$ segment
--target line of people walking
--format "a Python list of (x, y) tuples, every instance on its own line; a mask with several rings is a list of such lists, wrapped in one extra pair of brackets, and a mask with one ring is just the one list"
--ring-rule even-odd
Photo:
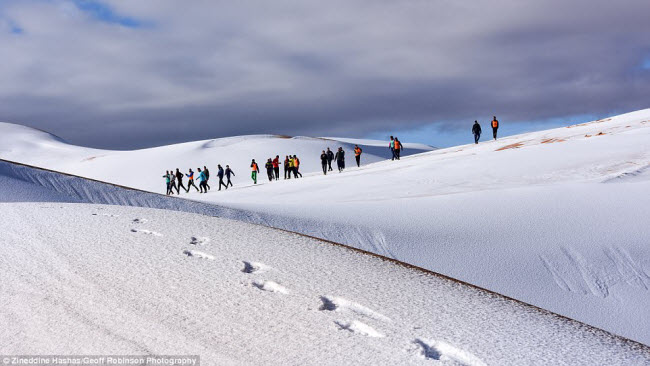
[[(173, 195), (175, 190), (177, 195), (180, 195), (181, 188), (188, 194), (192, 186), (198, 193), (207, 193), (211, 188), (209, 184), (210, 172), (205, 165), (202, 169), (197, 167), (197, 178), (199, 182), (198, 188), (195, 183), (195, 172), (190, 168), (187, 174), (182, 173), (177, 167), (175, 171), (169, 170), (161, 177), (165, 178), (166, 186), (166, 195)], [(234, 171), (227, 164), (225, 171), (219, 163), (217, 175), (219, 179), (219, 190), (221, 190), (222, 185), (226, 189), (233, 186), (230, 178), (235, 175)], [(188, 178), (187, 187), (183, 184), (183, 180), (186, 176)], [(227, 177), (227, 182), (224, 182), (224, 177)]]
[[(167, 171), (164, 176), (167, 188), (166, 195), (180, 194), (182, 188), (187, 194), (193, 186), (198, 193), (207, 193), (211, 188), (209, 184), (210, 174), (208, 169), (205, 165), (202, 169), (197, 167), (197, 179), (199, 182), (198, 188), (195, 183), (195, 172), (190, 168), (187, 174), (180, 172), (179, 169)], [(302, 178), (302, 174), (300, 171), (300, 159), (295, 155), (286, 155), (284, 160), (281, 164), (279, 154), (274, 158), (268, 158), (265, 165), (268, 181), (280, 180), (280, 165), (284, 163), (284, 179), (298, 178)], [(345, 171), (345, 152), (342, 147), (339, 147), (335, 154), (328, 146), (327, 150), (323, 150), (320, 157), (322, 169), (324, 175), (333, 170), (332, 163), (335, 160), (339, 173)], [(219, 179), (218, 191), (223, 187), (226, 189), (233, 186), (231, 179), (235, 174), (228, 164), (224, 170), (219, 163), (217, 175)], [(392, 155), (392, 160), (399, 160), (403, 146), (397, 137), (390, 136), (389, 148)], [(251, 178), (256, 185), (260, 168), (255, 159), (252, 159), (250, 164), (251, 172)], [(358, 168), (361, 164), (361, 157), (363, 150), (356, 144), (354, 148), (355, 161)], [(183, 183), (184, 177), (188, 177), (187, 188)]]
[[(472, 132), (474, 136), (475, 144), (478, 144), (480, 137), (480, 136), (482, 132), (481, 127), (477, 120), (475, 120), (475, 122), (472, 128)], [(493, 132), (493, 136), (494, 140), (497, 140), (497, 131), (499, 127), (499, 122), (496, 117), (497, 116), (493, 116), (491, 123), (490, 122)]]

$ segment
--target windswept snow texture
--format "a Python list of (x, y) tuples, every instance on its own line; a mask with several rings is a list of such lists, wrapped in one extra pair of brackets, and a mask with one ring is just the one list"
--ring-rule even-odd
[[(234, 189), (201, 195), (193, 193), (181, 197), (218, 204), (213, 209), (199, 208), (211, 214), (292, 230), (339, 242), (411, 263), (503, 294), (650, 345), (650, 224), (650, 109), (623, 115), (568, 127), (508, 137), (491, 142), (486, 125), (482, 142), (408, 156), (399, 161), (382, 161), (356, 168), (349, 148), (346, 172), (323, 175), (318, 173), (321, 147), (301, 145), (314, 139), (262, 137), (244, 137), (178, 145), (130, 152), (102, 152), (66, 145), (44, 133), (7, 124), (0, 126), (0, 157), (159, 192), (164, 191), (163, 170), (204, 164), (194, 158), (200, 149), (223, 149), (214, 157), (218, 163), (241, 158), (243, 167), (233, 166), (238, 174)], [(279, 153), (298, 149), (289, 144), (300, 144), (304, 171), (313, 171), (302, 179), (258, 184), (253, 188), (248, 177), (248, 157), (259, 152), (264, 140)], [(186, 210), (188, 206), (156, 199), (159, 204)]]
[[(457, 282), (312, 239), (257, 225), (202, 215), (146, 208), (51, 202), (47, 203), (1, 203), (0, 240), (0, 342), (4, 354), (199, 354), (203, 365), (257, 365), (406, 365), (642, 365), (650, 362), (650, 348)], [(135, 218), (148, 220), (138, 226), (162, 236), (133, 235), (131, 228)], [(197, 233), (214, 239), (204, 244), (200, 252), (186, 239)], [(256, 268), (270, 271), (242, 271), (243, 261)], [(332, 304), (323, 310), (323, 293)]]

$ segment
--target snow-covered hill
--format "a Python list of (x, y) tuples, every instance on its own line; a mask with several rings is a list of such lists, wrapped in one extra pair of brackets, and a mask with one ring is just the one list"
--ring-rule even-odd
[[(173, 170), (177, 168), (186, 173), (190, 167), (195, 171), (206, 166), (215, 174), (218, 163), (225, 167), (227, 163), (235, 172), (236, 176), (233, 180), (235, 184), (250, 183), (250, 167), (251, 159), (256, 159), (262, 169), (267, 159), (279, 155), (282, 162), (287, 154), (296, 155), (301, 159), (301, 172), (315, 172), (320, 170), (320, 153), (329, 146), (334, 153), (338, 147), (343, 147), (350, 157), (348, 164), (352, 164), (354, 144), (358, 144), (363, 150), (363, 160), (367, 163), (380, 161), (390, 157), (387, 141), (345, 139), (341, 141), (331, 138), (291, 137), (272, 135), (255, 135), (230, 137), (184, 143), (132, 151), (117, 151), (93, 149), (68, 144), (59, 138), (48, 133), (23, 126), (0, 122), (0, 158), (133, 187), (163, 193), (165, 184), (162, 177), (166, 170)], [(434, 149), (422, 144), (405, 144), (404, 156)], [(262, 181), (267, 179), (262, 173)]]
[[(156, 354), (200, 355), (202, 364), (247, 365), (435, 364), (446, 365), (641, 365), (650, 361), (650, 349), (610, 334), (461, 283), (310, 238), (257, 225), (181, 211), (213, 213), (216, 206), (125, 189), (58, 174), (0, 162), (1, 200), (11, 197), (19, 202), (1, 203), (0, 240), (0, 342), (4, 354)], [(129, 207), (124, 205), (148, 205), (165, 209)], [(81, 202), (109, 202), (123, 205), (100, 205)]]
[[(222, 163), (242, 158), (241, 167), (235, 189), (186, 197), (256, 213), (256, 219), (273, 226), (332, 240), (391, 257), (466, 281), (650, 345), (650, 290), (650, 228), (647, 224), (650, 213), (650, 109), (565, 128), (531, 133), (409, 156), (399, 161), (383, 161), (350, 169), (343, 174), (319, 175), (317, 158), (323, 145), (308, 147), (295, 153), (303, 156), (303, 169), (315, 172), (304, 179), (266, 183), (251, 188), (247, 178), (249, 157), (262, 142), (248, 138), (237, 147), (224, 148), (212, 161)], [(208, 142), (193, 143), (129, 152), (103, 152), (64, 145), (59, 141), (29, 132), (23, 137), (15, 137), (14, 125), (0, 125), (1, 158), (69, 172), (153, 191), (163, 192), (162, 170), (188, 166), (203, 166), (205, 158), (196, 162), (192, 155)], [(292, 143), (314, 140), (266, 138), (269, 151), (293, 153)]]

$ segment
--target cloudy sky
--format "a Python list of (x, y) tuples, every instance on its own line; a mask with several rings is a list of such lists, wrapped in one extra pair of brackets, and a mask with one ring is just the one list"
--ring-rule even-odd
[(239, 134), (270, 133), (293, 135), (362, 137), (384, 138), (394, 133), (406, 140), (445, 146), (469, 142), (471, 123), (476, 119), (486, 125), (494, 113), (501, 119), (504, 134), (551, 127), (572, 122), (650, 107), (650, 0), (490, 0), (448, 0), (218, 1), (114, 0), (98, 1), (66, 0), (0, 0), (0, 120), (42, 128), (76, 144), (104, 148), (127, 149)]

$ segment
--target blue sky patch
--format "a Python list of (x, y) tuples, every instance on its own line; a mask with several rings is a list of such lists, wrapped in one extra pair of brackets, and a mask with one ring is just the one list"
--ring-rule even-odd
[(108, 23), (118, 24), (127, 27), (134, 28), (138, 28), (144, 25), (144, 22), (138, 19), (131, 17), (118, 14), (108, 5), (98, 1), (88, 0), (72, 0), (77, 7), (77, 8), (93, 17), (96, 20)]

